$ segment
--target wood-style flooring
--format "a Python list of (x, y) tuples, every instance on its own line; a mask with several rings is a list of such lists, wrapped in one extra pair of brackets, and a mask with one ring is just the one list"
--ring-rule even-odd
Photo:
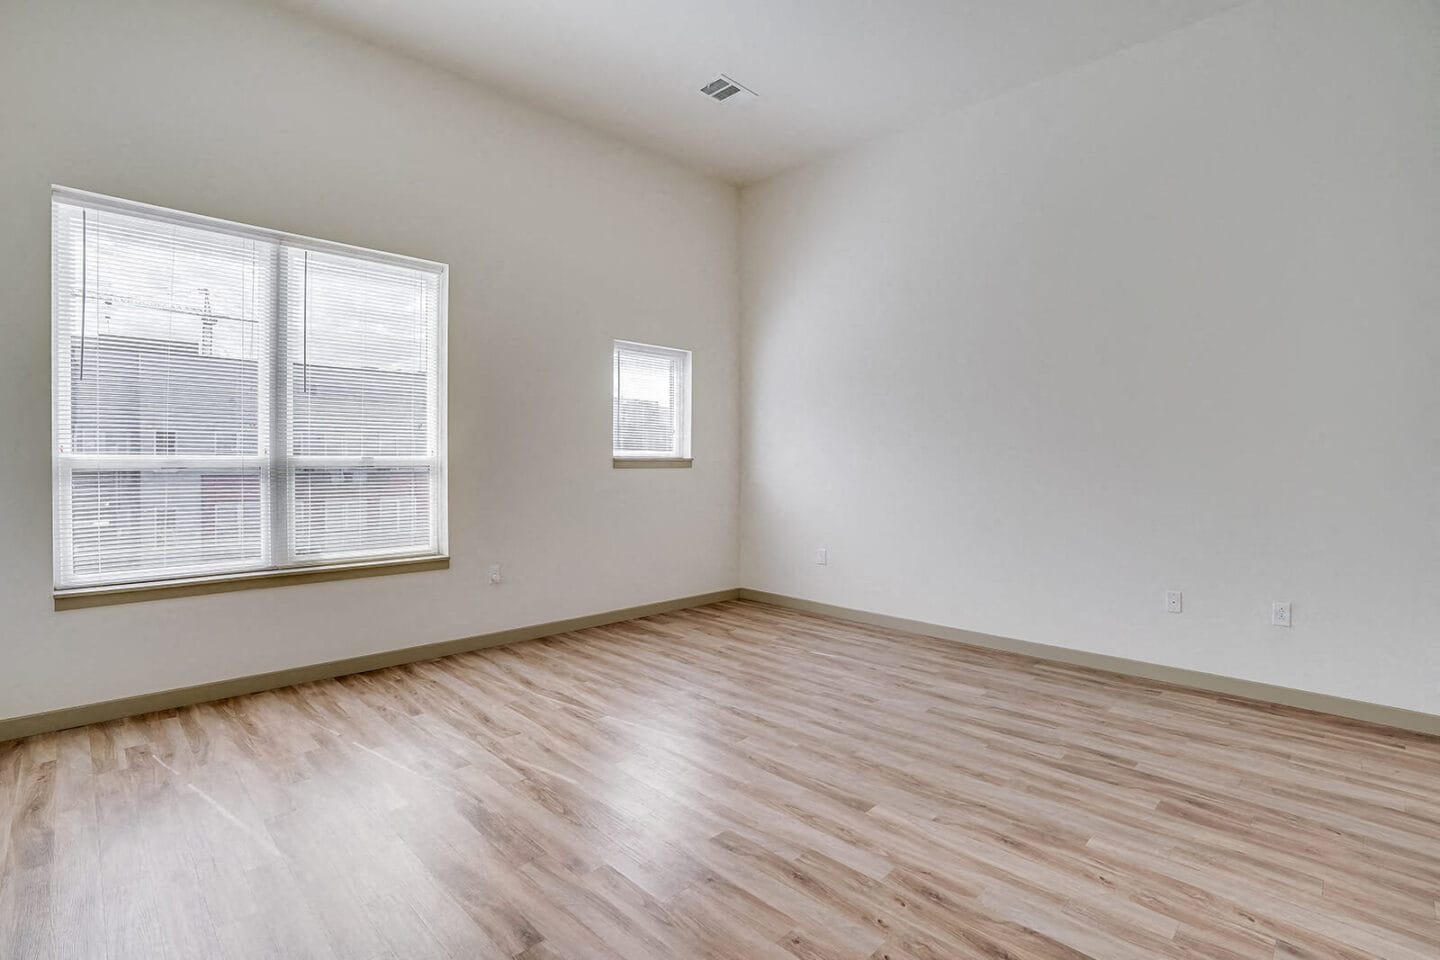
[(438, 660), (0, 744), (0, 958), (439, 958), (551, 960), (1094, 958), (1393, 958), (1437, 960), (1440, 942), (1440, 740), (736, 601)]

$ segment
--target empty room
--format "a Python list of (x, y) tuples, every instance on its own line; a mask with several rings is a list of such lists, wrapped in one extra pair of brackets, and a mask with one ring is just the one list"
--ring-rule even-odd
[(1158, 960), (1437, 960), (1440, 950), (1440, 0), (87, 0), (0, 1), (0, 960)]

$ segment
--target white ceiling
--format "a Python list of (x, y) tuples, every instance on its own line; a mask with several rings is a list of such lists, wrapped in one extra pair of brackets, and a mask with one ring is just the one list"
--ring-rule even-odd
[[(947, 112), (1109, 54), (1240, 4), (1244, 0), (674, 0), (280, 0), (316, 18), (485, 83), (550, 111), (582, 121), (735, 182), (751, 182), (865, 139)], [(708, 100), (697, 90), (723, 71), (760, 94), (754, 102), (729, 105)]]

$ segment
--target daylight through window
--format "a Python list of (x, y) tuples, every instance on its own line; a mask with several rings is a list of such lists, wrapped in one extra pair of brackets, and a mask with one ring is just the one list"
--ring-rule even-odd
[(85, 195), (58, 191), (52, 202), (55, 444), (55, 583), (59, 589), (156, 581), (444, 553), (443, 351), (444, 265), (373, 253)]
[(690, 374), (691, 356), (690, 351), (615, 340), (613, 358), (613, 456), (617, 459), (682, 459), (690, 457)]

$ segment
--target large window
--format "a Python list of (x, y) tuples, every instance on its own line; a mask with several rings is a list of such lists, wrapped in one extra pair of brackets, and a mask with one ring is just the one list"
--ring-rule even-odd
[(625, 341), (615, 341), (613, 347), (613, 456), (616, 463), (654, 461), (688, 462), (690, 455), (690, 376), (691, 356), (689, 351)]
[(443, 387), (445, 267), (58, 189), (52, 200), (55, 585), (61, 590), (439, 555), (445, 553)]

